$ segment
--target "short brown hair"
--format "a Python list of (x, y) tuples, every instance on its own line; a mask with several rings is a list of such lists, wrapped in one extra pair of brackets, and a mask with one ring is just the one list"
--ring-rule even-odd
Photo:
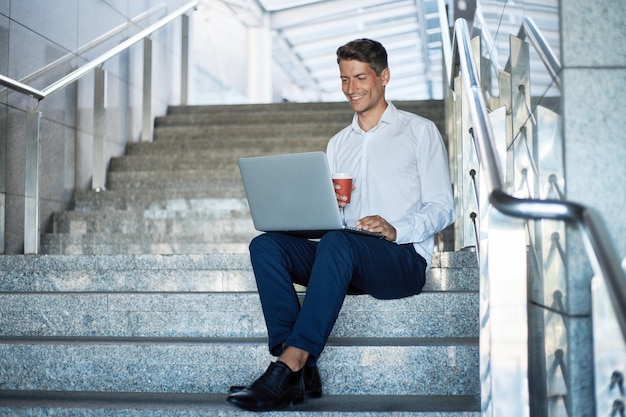
[(388, 67), (387, 52), (381, 43), (377, 41), (369, 39), (356, 39), (345, 44), (337, 49), (337, 63), (339, 63), (343, 60), (355, 60), (361, 62), (367, 63), (378, 76), (380, 76), (383, 70)]

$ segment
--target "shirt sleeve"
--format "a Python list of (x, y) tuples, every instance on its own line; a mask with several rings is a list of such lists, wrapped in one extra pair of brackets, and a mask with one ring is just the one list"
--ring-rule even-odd
[(449, 170), (447, 153), (441, 135), (432, 121), (426, 130), (421, 130), (424, 137), (417, 139), (416, 154), (418, 161), (418, 177), (420, 182), (421, 196), (421, 205), (416, 211), (408, 213), (406, 217), (392, 224), (396, 229), (396, 243), (401, 244), (407, 243), (422, 242), (432, 238), (437, 233), (455, 221), (453, 196)]

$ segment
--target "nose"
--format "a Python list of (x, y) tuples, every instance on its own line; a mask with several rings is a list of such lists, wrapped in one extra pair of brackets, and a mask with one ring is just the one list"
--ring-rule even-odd
[(348, 80), (345, 85), (345, 93), (347, 94), (351, 94), (356, 91), (356, 83), (353, 82), (353, 80)]

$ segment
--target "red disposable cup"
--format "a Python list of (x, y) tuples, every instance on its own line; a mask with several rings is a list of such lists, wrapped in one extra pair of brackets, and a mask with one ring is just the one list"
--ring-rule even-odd
[(352, 190), (352, 175), (345, 173), (334, 173), (332, 177), (333, 184), (339, 184), (341, 188), (335, 190), (337, 194), (347, 197), (346, 204), (350, 203), (350, 199)]

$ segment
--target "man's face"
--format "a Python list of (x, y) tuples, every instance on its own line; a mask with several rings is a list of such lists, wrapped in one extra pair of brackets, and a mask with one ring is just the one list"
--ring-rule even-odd
[(342, 91), (346, 97), (352, 109), (357, 113), (366, 112), (384, 103), (384, 87), (387, 83), (389, 79), (389, 68), (384, 69), (379, 77), (375, 73), (368, 64), (355, 60), (341, 60), (339, 64), (340, 74), (342, 86)]

